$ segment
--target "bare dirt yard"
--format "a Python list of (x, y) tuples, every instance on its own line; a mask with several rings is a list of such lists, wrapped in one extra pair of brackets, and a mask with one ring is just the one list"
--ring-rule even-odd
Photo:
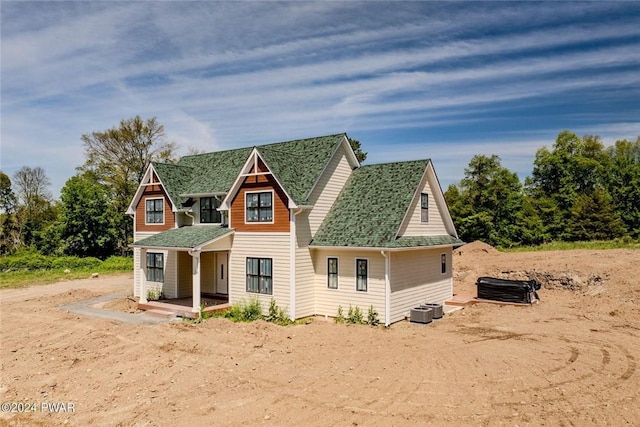
[[(539, 304), (524, 306), (475, 304), (426, 326), (400, 322), (387, 329), (341, 325), (319, 319), (298, 326), (282, 327), (260, 321), (250, 324), (235, 324), (223, 319), (211, 319), (199, 325), (181, 324), (135, 325), (70, 314), (59, 306), (129, 288), (132, 277), (122, 276), (0, 292), (1, 372), (0, 401), (37, 405), (34, 413), (0, 413), (0, 425), (109, 425), (162, 426), (199, 425), (327, 425), (541, 426), (640, 425), (640, 251), (622, 250), (502, 253), (478, 242), (457, 250), (454, 259), (456, 292), (474, 292), (477, 276), (538, 277), (543, 283)], [(41, 404), (71, 402), (73, 413), (43, 410)]]

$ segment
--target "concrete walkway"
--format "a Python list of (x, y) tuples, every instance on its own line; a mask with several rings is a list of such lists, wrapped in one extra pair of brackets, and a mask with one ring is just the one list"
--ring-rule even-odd
[(62, 310), (81, 315), (95, 317), (107, 320), (112, 320), (127, 323), (145, 325), (151, 324), (170, 323), (169, 319), (157, 317), (144, 313), (126, 313), (124, 312), (95, 307), (96, 304), (104, 303), (114, 299), (125, 297), (131, 295), (131, 291), (125, 291), (123, 292), (113, 293), (90, 299), (76, 302), (58, 307)]

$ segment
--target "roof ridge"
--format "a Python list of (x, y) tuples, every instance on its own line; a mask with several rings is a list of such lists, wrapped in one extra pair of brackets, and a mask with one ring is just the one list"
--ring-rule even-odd
[(432, 158), (423, 158), (425, 159), (410, 160), (406, 160), (390, 162), (385, 162), (377, 163), (362, 165), (359, 169), (375, 166), (379, 166), (395, 164), (417, 163), (422, 162), (430, 162)]

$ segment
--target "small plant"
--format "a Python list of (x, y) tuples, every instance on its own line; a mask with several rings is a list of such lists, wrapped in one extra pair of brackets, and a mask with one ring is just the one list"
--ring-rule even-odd
[(235, 322), (248, 322), (257, 320), (262, 318), (262, 308), (259, 299), (252, 299), (247, 303), (243, 302), (232, 305), (231, 309), (223, 313), (223, 317), (227, 318)]
[(350, 324), (362, 324), (364, 323), (363, 314), (361, 310), (357, 305), (354, 309), (350, 304), (347, 317), (346, 322)]
[(148, 289), (147, 292), (147, 300), (150, 301), (156, 301), (164, 298), (163, 290), (159, 289)]
[(337, 315), (334, 320), (336, 324), (341, 324), (345, 323), (346, 319), (345, 319), (342, 306), (339, 305), (337, 311)]
[(378, 313), (374, 308), (371, 304), (368, 310), (367, 319), (366, 323), (371, 326), (376, 326), (378, 325), (380, 321), (378, 315)]
[(292, 322), (284, 312), (283, 309), (277, 306), (275, 299), (272, 298), (269, 305), (268, 314), (265, 318), (266, 322), (271, 322), (283, 326), (291, 324)]

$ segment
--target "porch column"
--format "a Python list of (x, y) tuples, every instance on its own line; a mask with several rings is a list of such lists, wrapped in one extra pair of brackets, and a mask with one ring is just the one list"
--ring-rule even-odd
[(140, 248), (140, 264), (139, 268), (140, 272), (140, 303), (147, 303), (147, 291), (146, 287), (147, 277), (147, 263), (146, 259), (147, 255), (147, 251), (146, 248)]
[(192, 308), (192, 312), (199, 312), (200, 308), (201, 300), (201, 278), (200, 263), (201, 253), (198, 249), (193, 251), (189, 251), (189, 253), (192, 257), (192, 301), (193, 303)]

